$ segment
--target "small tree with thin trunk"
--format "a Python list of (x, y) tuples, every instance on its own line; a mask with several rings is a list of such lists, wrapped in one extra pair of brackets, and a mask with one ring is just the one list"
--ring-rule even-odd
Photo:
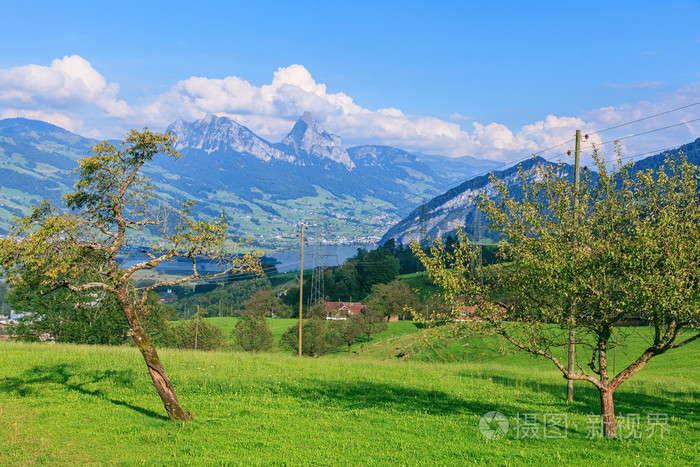
[(353, 321), (355, 326), (359, 329), (360, 333), (366, 335), (368, 341), (371, 341), (372, 336), (387, 329), (387, 318), (384, 314), (381, 308), (370, 306), (364, 307), (360, 313), (349, 318)]
[[(90, 156), (80, 160), (76, 171), (79, 177), (74, 190), (64, 198), (68, 212), (61, 212), (45, 201), (27, 216), (16, 220), (10, 238), (0, 243), (0, 261), (13, 285), (21, 287), (27, 277), (34, 281), (41, 292), (48, 292), (63, 287), (77, 293), (93, 290), (109, 294), (116, 299), (128, 322), (132, 338), (143, 356), (154, 385), (170, 418), (176, 420), (189, 420), (192, 415), (180, 406), (174, 390), (156, 351), (144, 329), (141, 318), (145, 314), (149, 292), (157, 288), (171, 286), (207, 276), (200, 274), (197, 265), (197, 258), (216, 256), (224, 260), (221, 249), (226, 236), (227, 225), (224, 218), (217, 222), (196, 221), (190, 215), (195, 203), (185, 202), (174, 208), (159, 206), (154, 197), (154, 186), (139, 170), (159, 153), (176, 158), (180, 156), (172, 147), (175, 140), (170, 134), (163, 135), (145, 130), (132, 130), (118, 146), (105, 142), (95, 146)], [(158, 281), (147, 287), (135, 289), (132, 280), (137, 272), (154, 268), (178, 257), (188, 258), (192, 265), (191, 274), (176, 280)], [(253, 271), (260, 274), (259, 255), (230, 258), (217, 276), (233, 271)], [(150, 247), (142, 250), (145, 259), (129, 265), (122, 260), (127, 246), (137, 241), (145, 242), (145, 233), (159, 238)], [(93, 279), (86, 282), (80, 279), (87, 276)]]
[(332, 325), (338, 333), (340, 341), (348, 346), (348, 352), (352, 352), (352, 346), (362, 334), (362, 330), (360, 329), (359, 322), (362, 318), (358, 315), (353, 315), (344, 320), (332, 321)]
[[(451, 254), (438, 244), (427, 255), (415, 244), (412, 248), (441, 289), (453, 317), (475, 306), (474, 318), (466, 327), (494, 331), (522, 350), (551, 360), (566, 379), (586, 381), (595, 386), (600, 394), (603, 431), (608, 438), (617, 436), (613, 396), (618, 387), (643, 368), (650, 359), (700, 338), (700, 203), (698, 199), (698, 168), (683, 161), (668, 160), (658, 171), (635, 171), (632, 165), (619, 166), (610, 172), (596, 152), (597, 175), (589, 179), (577, 193), (558, 167), (536, 168), (534, 172), (520, 171), (521, 195), (516, 199), (502, 182), (491, 179), (500, 196), (495, 200), (482, 196), (480, 208), (486, 212), (493, 229), (503, 235), (502, 251), (511, 263), (500, 268), (494, 284), (500, 293), (497, 299), (473, 280), (469, 265), (474, 249), (463, 235), (458, 248)], [(648, 332), (651, 344), (616, 375), (608, 365), (608, 354), (623, 333), (613, 331), (620, 325), (642, 320), (650, 324), (638, 332)], [(590, 362), (571, 373), (561, 359), (568, 344), (568, 325), (577, 327), (577, 345), (589, 349)]]
[(272, 350), (274, 346), (274, 337), (266, 319), (262, 316), (255, 314), (251, 314), (238, 320), (234, 328), (231, 332), (231, 336), (234, 340), (237, 347), (247, 352), (264, 352)]

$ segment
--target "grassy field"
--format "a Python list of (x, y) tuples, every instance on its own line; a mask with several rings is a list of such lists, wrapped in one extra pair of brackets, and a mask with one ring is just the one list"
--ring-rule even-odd
[[(455, 348), (432, 351), (459, 353), (459, 361), (444, 363), (396, 359), (397, 342), (417, 338), (406, 323), (394, 323), (391, 329), (347, 358), (345, 352), (332, 358), (297, 358), (282, 352), (258, 355), (238, 353), (165, 350), (160, 353), (184, 407), (197, 415), (192, 423), (169, 422), (136, 348), (33, 344), (0, 342), (0, 460), (5, 465), (118, 463), (144, 465), (180, 464), (289, 465), (525, 465), (697, 465), (700, 455), (700, 346), (692, 344), (652, 360), (646, 368), (616, 392), (617, 414), (641, 414), (640, 438), (609, 440), (587, 437), (592, 414), (599, 413), (597, 394), (587, 384), (576, 385), (576, 402), (564, 402), (564, 382), (551, 363), (521, 355), (501, 355), (496, 338), (483, 338), (454, 342)], [(478, 427), (484, 413), (499, 410), (511, 424), (503, 439), (487, 440)], [(567, 430), (564, 438), (545, 438), (544, 415), (565, 415)], [(535, 414), (537, 421), (528, 431), (515, 429), (517, 419), (525, 420), (526, 414)], [(649, 414), (666, 414), (665, 424), (656, 426), (646, 423)], [(277, 319), (276, 336), (286, 324)]]

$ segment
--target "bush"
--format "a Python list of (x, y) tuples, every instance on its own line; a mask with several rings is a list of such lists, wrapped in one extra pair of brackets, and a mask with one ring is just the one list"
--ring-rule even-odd
[(197, 326), (197, 317), (182, 322), (173, 328), (177, 347), (184, 349), (195, 349), (195, 336), (196, 334), (197, 350), (217, 350), (223, 347), (224, 343), (223, 333), (220, 328), (205, 321), (200, 318)]
[(250, 352), (257, 352), (268, 351), (272, 349), (274, 344), (274, 338), (265, 318), (252, 315), (239, 319), (231, 333), (231, 337), (234, 338), (236, 346), (245, 351)]
[[(341, 343), (339, 332), (326, 320), (316, 319), (310, 319), (303, 322), (302, 333), (302, 354), (306, 356), (321, 356), (335, 351)], [(283, 347), (298, 354), (298, 347), (299, 325), (297, 324), (288, 329), (282, 336), (281, 341)]]

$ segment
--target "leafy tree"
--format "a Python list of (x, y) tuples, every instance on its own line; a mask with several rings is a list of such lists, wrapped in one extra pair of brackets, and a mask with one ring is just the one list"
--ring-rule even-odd
[(259, 352), (268, 351), (272, 349), (274, 345), (274, 338), (266, 319), (259, 315), (252, 314), (238, 320), (231, 334), (237, 346), (243, 350), (249, 352)]
[[(340, 337), (336, 329), (325, 319), (309, 319), (303, 321), (302, 330), (302, 354), (308, 356), (321, 356), (329, 353), (335, 351), (340, 344)], [(283, 347), (296, 353), (298, 353), (299, 324), (298, 323), (286, 330), (281, 339), (281, 343)]]
[(172, 306), (162, 304), (159, 297), (155, 292), (151, 292), (146, 301), (145, 305), (141, 311), (140, 320), (151, 342), (157, 345), (168, 347), (177, 347), (177, 336), (173, 330), (172, 322), (176, 321), (180, 318)]
[(72, 293), (67, 289), (58, 289), (44, 294), (38, 293), (36, 288), (24, 285), (12, 289), (8, 295), (8, 300), (16, 311), (31, 313), (21, 319), (22, 325), (15, 328), (14, 333), (19, 340), (37, 341), (40, 336), (51, 336), (55, 342), (100, 345), (121, 345), (127, 340), (129, 328), (128, 323), (114, 296), (101, 292), (90, 292)]
[[(598, 172), (595, 181), (582, 184), (583, 188), (576, 192), (570, 180), (560, 177), (558, 168), (537, 168), (538, 173), (519, 172), (524, 194), (518, 201), (513, 198), (504, 184), (494, 180), (501, 197), (495, 201), (482, 197), (481, 208), (486, 212), (492, 228), (503, 236), (502, 248), (512, 262), (500, 270), (501, 302), (497, 303), (471, 279), (468, 263), (474, 251), (464, 237), (452, 256), (438, 243), (427, 256), (415, 248), (429, 273), (441, 287), (453, 317), (470, 305), (478, 305), (476, 312), (483, 321), (471, 325), (488, 327), (522, 350), (551, 360), (566, 379), (587, 381), (599, 390), (604, 434), (609, 437), (616, 437), (613, 395), (618, 387), (643, 368), (651, 358), (699, 339), (700, 271), (700, 204), (698, 198), (698, 169), (682, 161), (667, 160), (665, 166), (655, 171), (635, 171), (632, 165), (618, 166), (614, 172), (608, 171), (604, 160), (595, 153)], [(644, 320), (650, 324), (650, 345), (625, 368), (615, 375), (608, 366), (608, 352), (619, 343), (612, 330), (632, 318)], [(590, 349), (590, 371), (579, 365), (578, 371), (570, 372), (557, 356), (556, 349), (568, 347), (568, 333), (557, 325), (577, 327), (577, 346)]]
[(5, 308), (6, 296), (9, 288), (3, 279), (0, 279), (0, 314), (4, 314)]
[(399, 261), (386, 249), (379, 249), (371, 251), (362, 257), (358, 265), (358, 273), (362, 296), (363, 297), (369, 294), (373, 285), (383, 283), (391, 282), (398, 275), (399, 269)]
[(399, 281), (393, 281), (387, 284), (377, 284), (372, 287), (372, 293), (370, 297), (368, 305), (372, 308), (378, 310), (386, 317), (397, 316), (401, 316), (403, 320), (410, 311), (419, 307), (419, 302), (418, 298), (407, 284)]
[[(189, 420), (191, 415), (180, 406), (171, 383), (141, 321), (150, 292), (157, 288), (180, 284), (203, 276), (197, 269), (197, 257), (218, 256), (225, 238), (227, 226), (223, 218), (217, 222), (196, 221), (189, 216), (195, 204), (185, 201), (175, 208), (159, 207), (154, 198), (154, 189), (149, 178), (140, 173), (140, 168), (160, 153), (176, 158), (180, 155), (173, 149), (174, 137), (151, 132), (132, 130), (118, 146), (104, 141), (94, 147), (91, 155), (80, 160), (77, 171), (79, 178), (74, 191), (65, 197), (66, 212), (61, 212), (45, 201), (24, 218), (16, 219), (9, 238), (0, 242), (0, 263), (4, 267), (13, 286), (21, 288), (30, 283), (36, 284), (39, 292), (46, 293), (61, 287), (76, 293), (91, 291), (111, 295), (121, 309), (128, 323), (132, 338), (142, 354), (155, 387), (171, 420)], [(159, 281), (138, 290), (132, 286), (134, 273), (154, 268), (165, 261), (173, 260), (178, 257), (189, 258), (193, 267), (189, 276), (170, 281)], [(149, 258), (126, 268), (118, 257), (126, 243), (146, 230), (159, 240), (143, 251)], [(242, 258), (232, 258), (230, 266), (221, 275), (233, 269), (259, 271), (257, 256), (247, 255)]]
[(381, 308), (377, 308), (370, 306), (363, 308), (361, 313), (352, 317), (355, 321), (354, 325), (358, 327), (360, 333), (366, 335), (367, 340), (371, 341), (373, 335), (387, 329), (387, 319)]
[(348, 352), (351, 352), (351, 347), (358, 339), (362, 334), (362, 330), (360, 329), (359, 322), (362, 318), (360, 315), (354, 315), (345, 320), (332, 321), (332, 326), (334, 327), (338, 334), (340, 342), (348, 346)]
[(285, 304), (273, 293), (271, 289), (267, 288), (265, 289), (258, 289), (244, 304), (244, 312), (245, 316), (270, 317), (282, 317), (286, 318), (292, 315), (291, 307)]
[(218, 350), (222, 348), (224, 344), (224, 339), (222, 329), (200, 318), (205, 313), (201, 312), (191, 319), (182, 321), (173, 327), (177, 347), (183, 349), (210, 350)]

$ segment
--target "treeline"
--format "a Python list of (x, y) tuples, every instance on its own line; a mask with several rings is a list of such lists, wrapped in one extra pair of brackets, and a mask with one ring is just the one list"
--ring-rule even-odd
[[(379, 284), (387, 284), (395, 280), (397, 276), (415, 273), (422, 271), (421, 263), (408, 246), (396, 243), (394, 239), (390, 239), (374, 250), (358, 249), (357, 254), (347, 260), (343, 266), (327, 269), (323, 272), (324, 294), (326, 301), (340, 301), (363, 302), (368, 299), (372, 292), (373, 287)], [(497, 245), (480, 245), (482, 259), (481, 264), (486, 266), (500, 262), (497, 253)], [(297, 310), (299, 303), (299, 286), (288, 289), (283, 298), (284, 302)], [(444, 241), (446, 249), (451, 252), (459, 246), (459, 239), (455, 236), (449, 236)], [(311, 294), (311, 277), (306, 276), (304, 281), (303, 294), (304, 303), (307, 303)]]
[(179, 316), (183, 318), (193, 317), (198, 308), (207, 310), (209, 316), (224, 316), (231, 317), (242, 316), (243, 305), (253, 294), (258, 289), (270, 287), (270, 282), (267, 277), (252, 278), (246, 277), (229, 283), (213, 284), (211, 289), (203, 293), (196, 293), (190, 289), (180, 288), (171, 288), (172, 293), (177, 299), (172, 305)]

